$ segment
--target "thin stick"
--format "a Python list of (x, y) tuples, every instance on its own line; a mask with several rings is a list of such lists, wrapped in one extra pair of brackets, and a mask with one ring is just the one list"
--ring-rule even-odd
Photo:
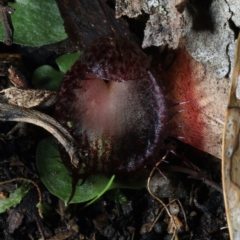
[(5, 37), (4, 38), (3, 43), (9, 46), (10, 45), (12, 44), (13, 38), (13, 28), (11, 19), (10, 15), (14, 12), (14, 9), (6, 5), (4, 1), (2, 0), (0, 0), (0, 16), (5, 33)]
[(221, 186), (216, 183), (208, 179), (207, 177), (200, 173), (194, 170), (187, 168), (179, 166), (164, 166), (163, 169), (175, 172), (180, 172), (185, 173), (190, 175), (189, 178), (198, 179), (196, 180), (201, 180), (206, 184), (214, 188), (221, 193), (223, 192)]
[(84, 167), (85, 165), (83, 160), (86, 155), (86, 152), (81, 152), (75, 140), (65, 128), (59, 124), (56, 120), (49, 116), (40, 112), (33, 110), (9, 104), (0, 103), (0, 121), (10, 121), (25, 122), (33, 124), (41, 127), (45, 129), (53, 135), (62, 145), (65, 149), (68, 154), (69, 154), (73, 167), (78, 168), (81, 166)]
[(43, 240), (47, 240), (46, 239), (43, 228), (42, 223), (37, 220), (36, 217), (34, 217), (37, 224), (38, 229), (42, 237), (41, 239)]
[[(163, 207), (160, 212), (156, 218), (155, 218), (154, 222), (153, 222), (151, 227), (150, 228), (149, 232), (150, 232), (156, 223), (159, 219), (164, 209)], [(169, 203), (165, 206), (168, 207), (170, 203)]]
[[(180, 206), (180, 207), (182, 210), (184, 216), (185, 228), (186, 231), (189, 231), (189, 227), (187, 223), (187, 221), (186, 214), (182, 205), (180, 201), (178, 200), (180, 199), (174, 199), (170, 201), (166, 206), (167, 207), (174, 202), (177, 201)], [(160, 217), (164, 209), (163, 207), (158, 215), (152, 224), (152, 226), (151, 226), (149, 231), (151, 231), (154, 226)]]
[(189, 231), (189, 226), (188, 226), (186, 214), (181, 202), (180, 201), (179, 199), (175, 199), (172, 201), (177, 201), (180, 206), (181, 209), (183, 213), (185, 225), (185, 231)]
[(150, 183), (152, 176), (154, 172), (162, 162), (163, 161), (165, 160), (168, 154), (168, 151), (162, 158), (160, 161), (158, 161), (151, 171), (149, 177), (148, 176), (147, 187), (148, 191), (151, 196), (161, 204), (162, 204), (162, 205), (173, 222), (174, 226), (174, 231), (172, 240), (175, 237), (177, 228), (175, 221), (168, 209), (166, 204), (163, 201), (153, 194), (150, 188)]

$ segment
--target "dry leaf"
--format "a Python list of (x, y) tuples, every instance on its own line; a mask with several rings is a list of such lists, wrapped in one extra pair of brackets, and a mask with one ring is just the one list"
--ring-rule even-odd
[(154, 13), (150, 15), (149, 21), (147, 22), (146, 27), (144, 31), (144, 39), (141, 47), (145, 48), (151, 46), (167, 46), (167, 44), (169, 48), (175, 49), (178, 47), (180, 39), (181, 39), (184, 25), (182, 16), (179, 12), (175, 6), (175, 0), (164, 0), (159, 2), (159, 4)]
[(152, 222), (148, 222), (146, 223), (145, 223), (141, 226), (140, 233), (142, 235), (152, 231), (153, 225), (153, 223)]
[(8, 78), (13, 85), (18, 88), (26, 89), (29, 88), (28, 81), (27, 83), (25, 76), (21, 73), (22, 72), (18, 70), (18, 68), (11, 66), (8, 68), (9, 76), (8, 74)]
[(162, 3), (158, 0), (117, 0), (116, 3), (115, 11), (116, 13), (116, 18), (118, 18), (125, 15), (131, 18), (137, 17), (138, 15), (142, 14), (142, 10), (149, 14), (152, 14), (157, 11), (160, 5), (165, 5), (167, 4), (167, 0), (163, 3)]
[(30, 108), (38, 106), (44, 107), (53, 105), (55, 103), (56, 97), (56, 92), (53, 91), (43, 90), (28, 89), (26, 90), (13, 87), (11, 88), (5, 89), (0, 92), (0, 93), (4, 93), (4, 97), (7, 98), (9, 103), (15, 105), (22, 107)]
[(176, 9), (180, 12), (178, 13), (183, 13), (188, 2), (188, 0), (177, 0), (175, 1), (175, 5)]
[(222, 155), (223, 159), (222, 170), (222, 177), (224, 193), (224, 198), (229, 231), (231, 240), (240, 240), (240, 175), (240, 143), (239, 145), (240, 139), (239, 133), (240, 131), (240, 100), (237, 93), (237, 88), (239, 87), (240, 75), (240, 36), (239, 34), (236, 50), (236, 55), (233, 74), (231, 84), (231, 89), (229, 99), (227, 114), (225, 121), (225, 127), (223, 137), (223, 151)]
[(205, 66), (208, 71), (212, 72), (219, 78), (226, 77), (230, 70), (231, 61), (233, 63), (234, 58), (229, 52), (229, 45), (234, 45), (234, 33), (231, 28), (230, 30), (229, 21), (231, 14), (229, 7), (225, 0), (220, 0), (218, 1), (210, 1), (206, 4), (202, 4), (202, 2), (195, 1), (194, 4), (189, 4), (184, 13), (185, 23), (186, 21), (185, 32), (185, 44), (189, 53), (198, 61), (200, 61)]
[(15, 230), (19, 228), (19, 227), (22, 223), (24, 216), (24, 214), (18, 211), (13, 209), (14, 210), (11, 210), (7, 219), (8, 225), (8, 229), (9, 233), (13, 234)]
[(58, 233), (52, 237), (48, 239), (51, 240), (65, 240), (70, 238), (75, 234), (77, 233), (72, 230), (68, 231), (65, 231)]
[(221, 149), (222, 135), (224, 124), (225, 114), (227, 106), (229, 86), (229, 79), (216, 79), (213, 74), (209, 73), (202, 64), (198, 62), (190, 56), (186, 50), (183, 49), (178, 51), (176, 58), (172, 66), (166, 73), (169, 81), (173, 82), (172, 88), (169, 94), (170, 99), (175, 102), (183, 102), (190, 101), (188, 103), (178, 107), (178, 110), (185, 110), (175, 115), (175, 116), (170, 123), (170, 126), (179, 126), (182, 128), (174, 129), (174, 135), (185, 137), (181, 140), (201, 150), (209, 153), (221, 159)]
[[(234, 5), (232, 0), (227, 1), (221, 0), (207, 2), (203, 4), (197, 1), (189, 2), (184, 13), (185, 23), (185, 44), (189, 52), (195, 59), (195, 60), (188, 54), (186, 50), (179, 50), (178, 55), (176, 60), (167, 73), (167, 79), (174, 81), (174, 86), (170, 93), (170, 98), (176, 102), (184, 102), (189, 101), (189, 103), (181, 107), (184, 111), (176, 115), (171, 122), (171, 126), (180, 126), (182, 129), (174, 130), (174, 134), (183, 137), (183, 141), (215, 156), (221, 159), (221, 150), (222, 134), (227, 103), (229, 86), (229, 80), (223, 77), (229, 75), (234, 57), (234, 33), (229, 26), (229, 20), (231, 17), (230, 7), (232, 9)], [(126, 15), (130, 17), (135, 17), (140, 14), (141, 9), (150, 15), (145, 31), (145, 35), (143, 43), (143, 47), (154, 45), (158, 46), (167, 45), (172, 48), (177, 48), (181, 39), (183, 26), (182, 15), (178, 12), (177, 7), (182, 4), (186, 4), (186, 1), (177, 1), (173, 0), (169, 1), (126, 0), (122, 1), (118, 0), (116, 6), (117, 16)], [(231, 11), (236, 12), (236, 7)], [(219, 80), (216, 77), (224, 79)]]
[(116, 18), (120, 18), (120, 17), (125, 15), (131, 18), (132, 18), (136, 17), (142, 13), (141, 11), (143, 6), (141, 0), (125, 0), (123, 1), (116, 1), (115, 14), (116, 12)]
[(238, 1), (234, 0), (226, 0), (226, 1), (230, 8), (231, 13), (232, 11), (232, 16), (231, 18), (237, 27), (240, 27), (240, 6)]
[[(205, 66), (207, 70), (214, 73), (219, 79), (229, 75), (234, 58), (233, 53), (233, 49), (235, 45), (234, 41), (234, 33), (230, 26), (230, 19), (238, 26), (240, 25), (240, 8), (237, 0), (231, 0), (207, 1), (203, 3), (200, 1), (192, 1), (187, 4), (187, 0), (164, 0), (160, 1), (156, 0), (116, 0), (116, 13), (117, 17), (125, 15), (131, 18), (136, 17), (143, 11), (150, 15), (144, 31), (144, 39), (142, 45), (143, 48), (154, 46), (168, 46), (168, 48), (176, 49), (181, 41), (184, 33), (186, 46), (189, 52), (196, 60), (201, 62)], [(184, 11), (183, 16), (181, 13)]]
[(177, 232), (181, 232), (184, 227), (184, 225), (178, 217), (174, 215), (172, 215), (172, 219), (171, 217), (170, 221), (168, 225), (168, 229), (167, 230), (169, 234), (174, 234), (177, 230)]
[[(182, 35), (183, 29), (183, 20), (182, 15), (177, 8), (176, 4), (176, 0), (161, 0), (163, 1), (154, 0), (150, 1), (146, 0), (117, 0), (116, 3), (116, 16), (119, 17), (123, 15), (127, 15), (128, 17), (132, 18), (136, 17), (142, 13), (142, 9), (146, 13), (151, 15), (144, 31), (144, 39), (142, 45), (143, 49), (150, 46), (164, 46), (168, 45), (169, 48), (177, 49), (178, 45)], [(181, 6), (182, 0), (180, 4)]]

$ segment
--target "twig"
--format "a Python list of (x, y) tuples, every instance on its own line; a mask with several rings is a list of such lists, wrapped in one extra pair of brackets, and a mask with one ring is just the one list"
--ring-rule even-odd
[(15, 11), (12, 7), (7, 6), (7, 5), (4, 0), (0, 0), (0, 16), (5, 33), (5, 37), (4, 38), (3, 43), (7, 45), (11, 45), (13, 40), (13, 28), (11, 19), (10, 15)]
[(160, 161), (158, 161), (150, 173), (149, 178), (148, 176), (147, 187), (148, 191), (151, 196), (159, 202), (163, 206), (170, 218), (173, 222), (174, 226), (174, 230), (172, 239), (174, 239), (174, 238), (176, 234), (177, 226), (173, 217), (172, 216), (172, 215), (167, 207), (167, 206), (163, 201), (153, 194), (150, 188), (150, 183), (152, 176), (154, 172), (158, 167), (166, 158), (168, 154), (168, 151), (162, 158)]
[(38, 220), (36, 217), (34, 217), (39, 231), (42, 237), (41, 240), (46, 240), (46, 238), (44, 232), (42, 223), (39, 221)]
[(25, 122), (33, 124), (41, 127), (45, 129), (53, 135), (62, 145), (65, 149), (68, 154), (69, 154), (71, 162), (73, 167), (77, 168), (81, 167), (85, 167), (84, 161), (83, 161), (86, 154), (85, 152), (81, 152), (78, 148), (77, 143), (67, 130), (60, 125), (56, 120), (47, 115), (37, 111), (9, 104), (0, 103), (0, 121), (10, 121)]
[[(156, 223), (159, 219), (162, 214), (162, 213), (164, 209), (163, 207), (160, 212), (157, 217), (156, 217), (149, 230), (149, 232), (153, 230), (152, 229)], [(168, 207), (170, 203), (169, 203), (165, 206)]]
[(225, 226), (220, 228), (221, 231), (229, 228), (227, 227), (229, 226)]
[(222, 188), (216, 183), (208, 179), (207, 177), (200, 173), (194, 170), (187, 168), (179, 166), (172, 165), (170, 166), (166, 166), (162, 167), (162, 169), (175, 172), (180, 172), (185, 173), (190, 175), (189, 178), (198, 179), (196, 180), (201, 180), (206, 184), (214, 188), (218, 191), (222, 193)]
[[(189, 231), (189, 227), (187, 223), (187, 221), (186, 214), (182, 205), (180, 201), (178, 200), (180, 199), (174, 199), (170, 201), (166, 206), (167, 207), (174, 202), (177, 201), (180, 206), (183, 213), (185, 225), (185, 231)], [(164, 209), (165, 208), (163, 208), (155, 219), (150, 228), (149, 231), (150, 232), (160, 217)]]
[(186, 213), (184, 209), (180, 200), (179, 199), (175, 199), (171, 202), (169, 203), (171, 203), (175, 201), (177, 201), (180, 206), (181, 209), (183, 214), (185, 225), (185, 231), (189, 231), (189, 227), (187, 221)]

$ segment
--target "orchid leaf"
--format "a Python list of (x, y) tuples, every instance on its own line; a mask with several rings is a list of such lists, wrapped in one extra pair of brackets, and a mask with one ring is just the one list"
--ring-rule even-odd
[[(55, 1), (53, 0), (17, 0), (13, 3), (8, 4), (15, 9), (15, 12), (11, 15), (12, 23), (14, 30), (13, 42), (17, 44), (28, 46), (36, 47), (49, 44), (55, 43), (63, 40), (67, 38), (67, 34), (65, 32), (62, 19), (59, 10)], [(1, 23), (0, 25), (0, 39), (4, 40), (3, 39), (5, 34)]]
[(74, 63), (77, 60), (81, 53), (77, 52), (78, 53), (66, 54), (65, 54), (61, 56), (56, 59), (56, 63), (58, 64), (60, 71), (59, 71), (48, 65), (44, 65), (36, 69), (33, 74), (32, 81), (33, 85), (38, 89), (43, 89), (48, 90), (57, 91), (61, 83), (64, 76), (64, 75), (67, 71)]

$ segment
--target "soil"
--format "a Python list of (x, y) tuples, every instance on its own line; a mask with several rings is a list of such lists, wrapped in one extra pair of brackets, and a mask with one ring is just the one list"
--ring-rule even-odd
[[(38, 175), (35, 163), (35, 155), (38, 142), (48, 134), (41, 129), (32, 125), (28, 125), (23, 135), (17, 132), (10, 136), (5, 135), (14, 127), (15, 123), (1, 123), (1, 132), (2, 140), (0, 141), (1, 157), (1, 168), (0, 175), (1, 181), (18, 177), (22, 177), (33, 179), (38, 182), (43, 195), (43, 202), (48, 205), (48, 210), (43, 219), (40, 217), (36, 206), (38, 202), (38, 195), (36, 189), (32, 188), (22, 200), (20, 204), (0, 215), (0, 239), (43, 239), (43, 235), (46, 239), (152, 239), (171, 239), (173, 234), (169, 234), (170, 219), (165, 210), (158, 221), (153, 225), (154, 221), (163, 207), (157, 200), (153, 199), (146, 189), (138, 190), (127, 190), (111, 191), (103, 196), (99, 200), (88, 207), (83, 209), (81, 204), (65, 207), (62, 201), (51, 195), (40, 181)], [(167, 204), (174, 198), (179, 198), (185, 212), (189, 229), (187, 229), (182, 210), (178, 210), (177, 215), (180, 225), (178, 233), (178, 239), (229, 239), (225, 216), (223, 198), (222, 193), (207, 185), (200, 181), (189, 178), (187, 174), (179, 173), (170, 174), (167, 172), (160, 172), (172, 182), (163, 193), (168, 196), (160, 199)], [(181, 143), (176, 141), (178, 152), (184, 152), (186, 158), (201, 169), (201, 172), (207, 174), (208, 177), (220, 185), (221, 183), (221, 170), (220, 161), (207, 154)], [(11, 192), (18, 185), (15, 183), (4, 185), (3, 192)], [(169, 162), (176, 162), (176, 156), (169, 157)], [(153, 224), (152, 231), (149, 230)], [(177, 190), (181, 191), (180, 195)], [(157, 171), (157, 175), (161, 176)]]

